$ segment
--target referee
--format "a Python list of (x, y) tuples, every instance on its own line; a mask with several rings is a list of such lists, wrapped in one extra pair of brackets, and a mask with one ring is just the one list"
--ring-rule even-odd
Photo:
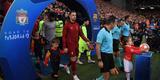
[(122, 65), (122, 60), (120, 56), (120, 50), (119, 49), (120, 45), (119, 47), (120, 43), (121, 31), (121, 27), (123, 24), (124, 23), (122, 19), (116, 19), (117, 21), (117, 25), (113, 28), (112, 32), (113, 36), (113, 53), (114, 57), (115, 65), (118, 70), (122, 70), (121, 69), (123, 70)]
[(96, 45), (96, 52), (98, 60), (98, 65), (100, 69), (101, 73), (103, 73), (104, 80), (109, 80), (110, 74), (111, 71), (111, 74), (118, 74), (117, 70), (116, 69), (114, 64), (113, 53), (113, 38), (111, 30), (113, 29), (116, 24), (115, 23), (115, 18), (114, 16), (110, 16), (108, 20), (107, 18), (105, 21), (105, 25), (103, 26), (106, 26), (102, 28), (99, 32), (97, 36)]

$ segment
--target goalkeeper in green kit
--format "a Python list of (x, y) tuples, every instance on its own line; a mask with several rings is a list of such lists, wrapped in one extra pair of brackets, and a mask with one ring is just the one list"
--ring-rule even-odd
[[(81, 62), (80, 60), (81, 54), (85, 52), (86, 50), (86, 54), (88, 59), (88, 63), (95, 63), (95, 61), (91, 59), (91, 51), (88, 47), (85, 41), (80, 37), (79, 38), (79, 51), (77, 63), (79, 64), (83, 64), (82, 60)], [(86, 27), (89, 27), (89, 23), (90, 23), (88, 19), (85, 19), (83, 25), (81, 27), (82, 31), (85, 36), (86, 38), (87, 36), (87, 31)]]

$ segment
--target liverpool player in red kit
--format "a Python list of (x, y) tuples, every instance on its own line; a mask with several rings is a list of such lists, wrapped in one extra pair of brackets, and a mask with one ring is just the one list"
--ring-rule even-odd
[(78, 76), (76, 74), (77, 68), (76, 70), (76, 65), (77, 57), (79, 52), (78, 50), (78, 46), (79, 36), (85, 41), (86, 41), (88, 45), (90, 44), (89, 41), (90, 40), (86, 38), (82, 32), (82, 31), (79, 25), (76, 21), (76, 12), (72, 11), (71, 13), (70, 11), (69, 18), (69, 22), (68, 20), (64, 26), (63, 31), (63, 35), (62, 39), (63, 43), (63, 47), (66, 52), (67, 50), (70, 57), (70, 60), (71, 68), (73, 75), (73, 79), (75, 80), (79, 80)]

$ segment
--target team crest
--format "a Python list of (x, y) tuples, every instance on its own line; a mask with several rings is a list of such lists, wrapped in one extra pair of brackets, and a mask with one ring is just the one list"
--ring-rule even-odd
[(24, 25), (28, 24), (28, 18), (27, 11), (22, 9), (18, 10), (16, 12), (16, 23), (20, 25)]

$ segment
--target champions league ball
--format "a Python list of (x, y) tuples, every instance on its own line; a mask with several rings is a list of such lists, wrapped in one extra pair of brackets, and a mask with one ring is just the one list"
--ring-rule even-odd
[(144, 50), (146, 52), (148, 52), (150, 48), (148, 44), (146, 43), (142, 43), (140, 46), (140, 48)]

